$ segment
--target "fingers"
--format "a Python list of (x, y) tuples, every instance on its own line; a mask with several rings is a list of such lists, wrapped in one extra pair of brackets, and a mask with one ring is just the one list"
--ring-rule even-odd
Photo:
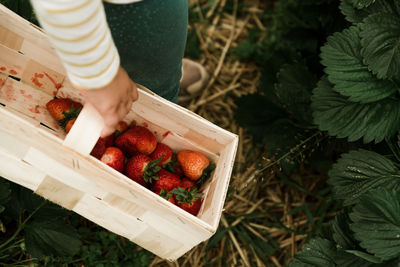
[(123, 120), (126, 115), (131, 109), (133, 102), (138, 99), (138, 93), (136, 84), (131, 80), (123, 68), (120, 67), (119, 71), (113, 81), (108, 85), (102, 88), (94, 90), (87, 90), (83, 92), (86, 101), (91, 102), (98, 111), (104, 120), (105, 126), (101, 134), (102, 137), (106, 137), (114, 132), (119, 121)]

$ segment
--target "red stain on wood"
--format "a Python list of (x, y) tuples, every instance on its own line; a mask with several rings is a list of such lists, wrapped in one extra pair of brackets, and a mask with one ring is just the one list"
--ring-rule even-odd
[(165, 132), (162, 136), (164, 138), (168, 136), (168, 134), (173, 134), (169, 131)]
[(17, 100), (16, 99), (14, 95), (14, 89), (12, 85), (8, 84), (6, 87), (5, 94), (6, 100), (10, 102), (13, 101)]
[(6, 71), (7, 70), (6, 67), (2, 66), (4, 67), (0, 67), (1, 72), (2, 71)]
[(9, 73), (12, 75), (17, 75), (18, 73), (18, 72), (12, 69), (8, 71), (10, 72)]
[(23, 94), (25, 94), (25, 90), (21, 89), (20, 88), (20, 93)]
[(31, 80), (33, 83), (34, 84), (38, 87), (42, 87), (43, 85), (43, 84), (39, 82), (39, 78), (40, 79), (44, 77), (44, 75), (40, 73), (36, 73), (35, 72), (34, 77), (31, 78)]
[(50, 76), (50, 75), (45, 72), (44, 73), (49, 80), (53, 83), (55, 88), (56, 88), (56, 91), (52, 93), (55, 95), (56, 95), (58, 90), (62, 87), (64, 86), (60, 83), (57, 83), (54, 79), (54, 78)]
[(0, 88), (4, 85), (5, 81), (5, 79), (1, 78), (0, 79)]
[(146, 128), (148, 127), (148, 123), (146, 122), (144, 122), (142, 123), (143, 127), (147, 127)]
[(31, 111), (33, 113), (40, 114), (39, 105), (34, 106), (36, 107), (30, 108), (29, 107), (29, 111)]

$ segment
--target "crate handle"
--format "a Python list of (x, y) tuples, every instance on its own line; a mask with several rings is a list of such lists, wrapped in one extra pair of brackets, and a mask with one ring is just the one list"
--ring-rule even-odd
[(85, 104), (74, 124), (70, 131), (64, 140), (63, 145), (70, 148), (79, 153), (85, 156), (88, 156), (92, 150), (100, 136), (101, 132), (104, 127), (104, 121), (102, 117), (93, 105), (89, 103), (85, 103)]

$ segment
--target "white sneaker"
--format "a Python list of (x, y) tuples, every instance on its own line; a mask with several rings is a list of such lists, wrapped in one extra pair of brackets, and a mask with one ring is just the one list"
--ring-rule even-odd
[(184, 58), (182, 61), (182, 77), (180, 83), (180, 91), (178, 97), (178, 102), (184, 103), (191, 100), (195, 97), (199, 95), (206, 86), (209, 80), (209, 75), (205, 68), (200, 64), (196, 62), (189, 59)]

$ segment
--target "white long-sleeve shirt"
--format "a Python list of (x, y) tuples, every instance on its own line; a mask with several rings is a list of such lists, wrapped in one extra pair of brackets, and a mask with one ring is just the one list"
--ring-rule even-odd
[[(120, 63), (118, 52), (112, 39), (111, 33), (106, 20), (103, 4), (101, 0), (30, 0), (33, 6), (39, 22), (53, 45), (62, 61), (71, 82), (77, 89), (95, 89), (105, 86), (111, 82), (117, 73)], [(107, 0), (107, 2), (122, 4), (137, 2), (141, 0)]]

